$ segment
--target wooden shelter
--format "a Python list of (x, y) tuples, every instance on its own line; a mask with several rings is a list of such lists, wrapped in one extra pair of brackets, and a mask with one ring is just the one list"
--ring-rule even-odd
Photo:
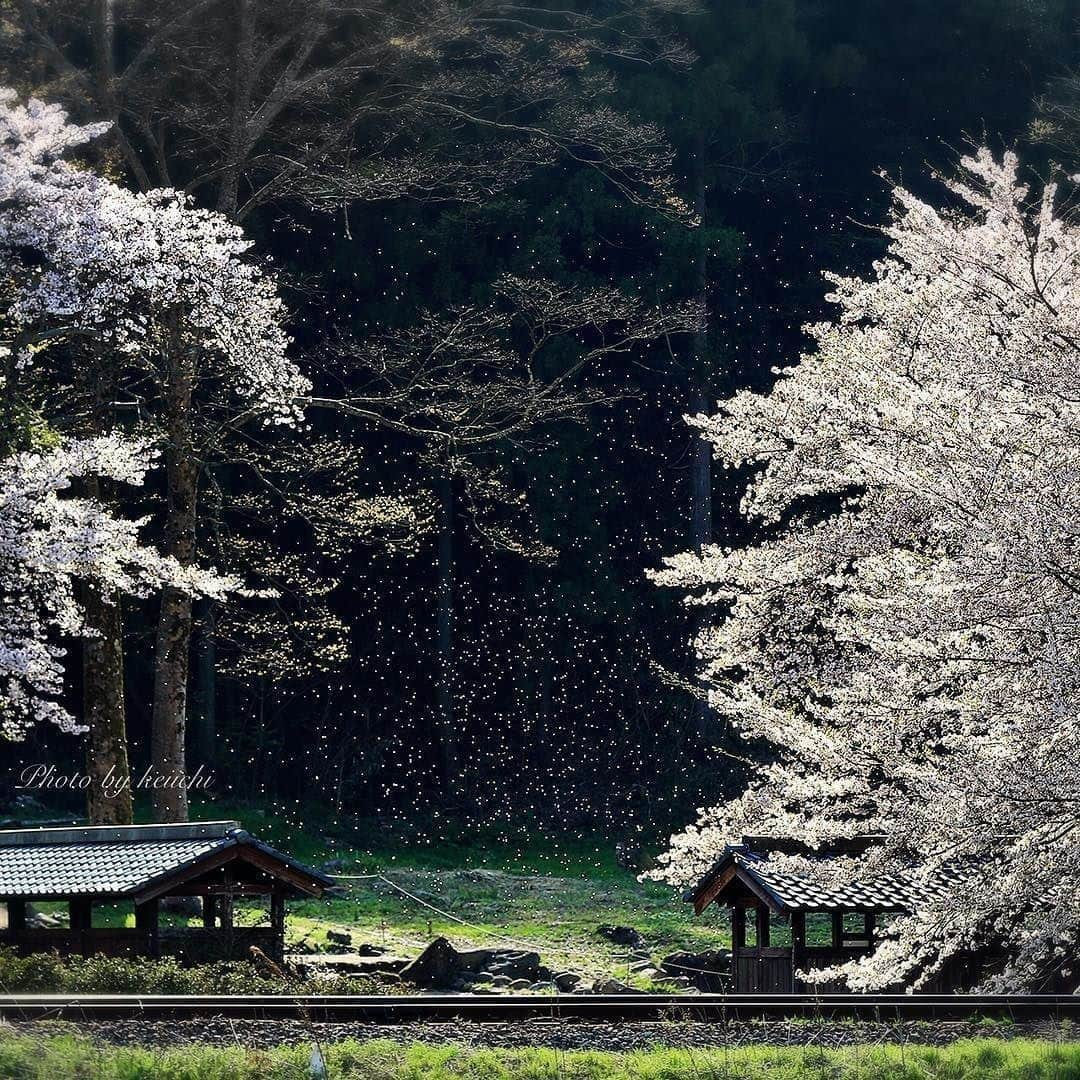
[[(321, 896), (333, 883), (332, 879), (291, 859), (251, 836), (235, 820), (164, 825), (0, 830), (0, 900), (6, 907), (6, 928), (0, 930), (0, 944), (12, 946), (24, 953), (53, 950), (68, 953), (144, 956), (175, 955), (188, 963), (247, 957), (253, 944), (273, 959), (281, 960), (284, 945), (285, 899), (290, 896)], [(159, 925), (159, 902), (168, 897), (202, 897), (202, 927), (168, 927)], [(234, 897), (267, 897), (269, 910), (269, 926), (239, 927), (232, 922)], [(68, 904), (69, 926), (56, 928), (28, 925), (27, 904), (32, 901), (60, 901)], [(94, 905), (128, 900), (134, 904), (135, 926), (122, 928), (94, 926)]]
[[(811, 852), (797, 842), (761, 837), (744, 837), (741, 844), (727, 846), (723, 855), (685, 897), (699, 916), (712, 902), (729, 908), (731, 913), (733, 990), (737, 993), (796, 993), (838, 991), (841, 987), (806, 984), (795, 973), (844, 963), (873, 951), (881, 917), (913, 910), (920, 898), (911, 882), (895, 876), (834, 889), (779, 871), (769, 855), (797, 854), (826, 859), (863, 850), (881, 838), (863, 837), (823, 852)], [(952, 992), (962, 988), (968, 980), (966, 965), (953, 963), (924, 992)], [(808, 918), (819, 933), (807, 937)]]

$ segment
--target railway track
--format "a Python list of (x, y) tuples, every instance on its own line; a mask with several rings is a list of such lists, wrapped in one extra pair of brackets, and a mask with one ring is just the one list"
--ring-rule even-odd
[(580, 995), (489, 997), (466, 995), (365, 996), (276, 996), (40, 995), (0, 995), (0, 1019), (11, 1021), (61, 1020), (87, 1022), (125, 1019), (188, 1020), (223, 1018), (397, 1025), (447, 1022), (505, 1023), (520, 1020), (539, 1020), (618, 1023), (681, 1021), (721, 1024), (728, 1021), (857, 1020), (884, 1022), (920, 1020), (960, 1022), (988, 1018), (1026, 1023), (1080, 1021), (1080, 996), (1060, 995), (937, 996), (933, 995), (656, 995), (586, 996)]

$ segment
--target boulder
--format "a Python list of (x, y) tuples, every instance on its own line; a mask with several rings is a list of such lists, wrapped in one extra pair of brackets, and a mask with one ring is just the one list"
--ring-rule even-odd
[(424, 989), (451, 989), (465, 970), (461, 962), (460, 955), (445, 938), (439, 937), (430, 943), (419, 956), (405, 966), (400, 972), (402, 980)]
[[(327, 931), (326, 937), (329, 942), (348, 946), (352, 946), (352, 937), (350, 933), (346, 931), (340, 931), (331, 929)], [(358, 950), (358, 955), (361, 955)]]
[(572, 972), (563, 972), (554, 976), (553, 982), (559, 991), (564, 992), (569, 992), (575, 989), (582, 981), (581, 976)]
[(538, 953), (523, 950), (503, 949), (478, 949), (463, 951), (457, 954), (462, 968), (467, 971), (486, 971), (493, 975), (505, 975), (512, 979), (521, 978), (538, 979), (541, 975), (540, 957)]
[(521, 990), (528, 989), (531, 984), (529, 979), (517, 979), (510, 982), (509, 989), (516, 990)]
[(615, 944), (635, 948), (641, 948), (645, 943), (644, 938), (635, 928), (623, 926), (602, 925), (597, 928), (597, 933)]
[(385, 949), (374, 945), (365, 943), (355, 947), (354, 951), (358, 956), (367, 957), (374, 957), (383, 955), (387, 952)]
[(492, 984), (499, 987), (509, 987), (513, 981), (508, 975), (499, 974), (492, 977), (491, 980)]

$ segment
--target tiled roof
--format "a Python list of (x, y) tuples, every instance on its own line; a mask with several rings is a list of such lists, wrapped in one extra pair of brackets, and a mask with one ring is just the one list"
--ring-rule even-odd
[(735, 861), (743, 869), (769, 894), (783, 907), (789, 910), (834, 910), (858, 908), (875, 908), (881, 910), (910, 910), (917, 898), (911, 882), (898, 877), (882, 877), (866, 883), (854, 883), (841, 888), (829, 888), (811, 881), (778, 872), (770, 866), (767, 857), (749, 852), (733, 852)]
[(0, 831), (0, 897), (44, 898), (72, 895), (119, 896), (137, 894), (157, 880), (197, 864), (216, 851), (242, 845), (254, 847), (326, 886), (333, 883), (324, 875), (304, 867), (245, 833), (235, 821), (169, 826), (146, 826)]
[(955, 881), (942, 877), (937, 885), (927, 886), (904, 876), (882, 876), (866, 882), (853, 883), (840, 887), (829, 887), (809, 879), (782, 872), (771, 865), (767, 854), (750, 850), (745, 844), (727, 847), (724, 854), (696, 887), (687, 893), (687, 899), (697, 901), (732, 863), (780, 908), (789, 911), (867, 910), (886, 911), (911, 911), (920, 903), (942, 894)]

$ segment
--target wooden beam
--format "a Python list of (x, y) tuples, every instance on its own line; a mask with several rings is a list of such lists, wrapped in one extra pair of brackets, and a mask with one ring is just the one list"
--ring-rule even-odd
[(285, 928), (285, 906), (284, 897), (278, 893), (272, 893), (270, 899), (270, 921), (272, 930), (279, 936), (283, 936)]
[(233, 905), (231, 896), (222, 895), (217, 898), (217, 908), (219, 916), (221, 929), (230, 930), (233, 928)]
[(832, 911), (832, 946), (840, 949), (843, 945), (843, 912), (839, 911)]
[(202, 899), (203, 913), (203, 924), (205, 928), (214, 928), (215, 924), (216, 906), (216, 897), (212, 895), (204, 895)]
[[(313, 896), (321, 896), (326, 888), (322, 883), (267, 855), (257, 848), (242, 844), (236, 844), (212, 852), (192, 864), (163, 876), (140, 891), (136, 897), (141, 900), (152, 899), (169, 893), (188, 882), (195, 881), (209, 872), (238, 860), (264, 872), (272, 881), (281, 882)], [(260, 892), (264, 894), (272, 890), (264, 886)], [(201, 887), (194, 891), (200, 894), (205, 890)]]
[(768, 907), (758, 907), (756, 910), (756, 943), (758, 948), (765, 948), (769, 946), (770, 942), (770, 924), (769, 919), (770, 913)]

